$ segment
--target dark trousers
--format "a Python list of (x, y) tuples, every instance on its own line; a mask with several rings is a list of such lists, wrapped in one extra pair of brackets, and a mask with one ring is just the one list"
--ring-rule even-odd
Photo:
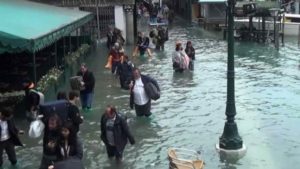
[(136, 105), (135, 103), (135, 107), (136, 115), (139, 116), (144, 116), (149, 117), (151, 114), (150, 109), (151, 111), (151, 100), (150, 100), (144, 105)]
[(120, 84), (121, 88), (127, 90), (129, 89), (129, 85), (131, 78), (130, 76), (122, 75), (119, 76)]
[(12, 165), (15, 165), (17, 162), (15, 150), (15, 146), (12, 142), (11, 139), (9, 139), (5, 141), (0, 141), (0, 167), (2, 166), (3, 162), (3, 151), (5, 150)]
[(122, 63), (119, 61), (112, 61), (112, 66), (111, 70), (112, 74), (116, 74), (117, 72), (117, 67)]
[(157, 42), (156, 47), (157, 50), (162, 50), (163, 52), (164, 48), (164, 42)]
[(189, 69), (192, 70), (194, 70), (194, 61), (190, 59), (189, 65)]
[(82, 109), (91, 108), (92, 104), (93, 96), (93, 92), (88, 92), (90, 93), (81, 93), (80, 96), (81, 101)]
[(108, 144), (106, 144), (106, 146), (107, 154), (109, 158), (116, 157), (118, 159), (122, 159), (122, 156), (123, 152), (119, 152), (116, 147), (117, 146), (112, 146)]

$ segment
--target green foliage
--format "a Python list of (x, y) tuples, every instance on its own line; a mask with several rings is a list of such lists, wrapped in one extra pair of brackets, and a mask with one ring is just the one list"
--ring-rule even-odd
[(66, 56), (65, 57), (65, 63), (68, 65), (72, 65), (75, 61), (82, 56), (87, 54), (90, 48), (90, 45), (86, 44), (82, 44), (76, 51), (71, 53)]
[(37, 83), (37, 87), (36, 89), (41, 92), (43, 93), (47, 90), (49, 86), (54, 85), (58, 80), (61, 75), (62, 75), (63, 71), (58, 69), (59, 68), (54, 67), (52, 68), (48, 71), (48, 73), (43, 76), (42, 77)]

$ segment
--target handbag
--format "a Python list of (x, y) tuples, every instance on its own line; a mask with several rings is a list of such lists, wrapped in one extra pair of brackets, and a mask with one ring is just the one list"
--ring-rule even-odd
[(153, 83), (150, 82), (145, 85), (145, 90), (149, 98), (153, 100), (158, 100), (160, 97), (160, 91), (158, 89)]
[(70, 85), (72, 90), (82, 90), (83, 85), (82, 87), (81, 82), (83, 81), (82, 76), (74, 76), (69, 79), (70, 81)]
[(36, 138), (40, 137), (42, 133), (44, 130), (45, 126), (43, 122), (40, 120), (38, 119), (36, 120), (32, 122), (31, 122), (28, 134), (30, 138)]

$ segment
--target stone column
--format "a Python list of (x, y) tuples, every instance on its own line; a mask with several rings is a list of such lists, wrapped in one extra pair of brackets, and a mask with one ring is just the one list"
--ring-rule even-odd
[(295, 4), (295, 14), (300, 14), (299, 5), (299, 1), (296, 1)]
[(125, 5), (123, 6), (125, 14), (126, 36), (126, 44), (132, 45), (133, 43), (134, 45), (134, 23), (133, 16), (134, 18), (133, 13), (133, 5)]

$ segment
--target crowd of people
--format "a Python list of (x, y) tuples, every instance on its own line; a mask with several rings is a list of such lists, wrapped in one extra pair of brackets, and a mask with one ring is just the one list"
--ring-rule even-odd
[[(81, 111), (86, 112), (91, 111), (96, 81), (93, 72), (89, 70), (86, 64), (82, 63), (77, 74), (79, 87), (68, 92), (57, 92), (57, 100), (62, 100), (66, 109), (64, 118), (62, 118), (61, 113), (54, 108), (52, 112), (47, 114), (41, 111), (40, 106), (44, 105), (44, 100), (43, 95), (39, 92), (34, 90), (35, 86), (32, 82), (28, 81), (24, 84), (26, 88), (25, 106), (27, 118), (29, 122), (40, 120), (44, 125), (42, 137), (43, 137), (43, 152), (39, 169), (58, 169), (59, 164), (65, 161), (76, 160), (80, 162), (83, 157), (83, 147), (84, 141), (79, 137), (80, 125), (85, 122), (78, 105), (81, 105)], [(105, 67), (111, 70), (111, 74), (118, 75), (121, 89), (128, 90), (130, 94), (129, 101), (129, 107), (135, 110), (136, 116), (140, 117), (143, 116), (147, 117), (151, 116), (151, 100), (157, 100), (160, 95), (160, 88), (158, 83), (154, 78), (145, 75), (131, 62), (130, 58), (126, 53), (123, 47), (125, 43), (122, 33), (119, 29), (110, 27), (107, 36), (108, 60)], [(113, 105), (108, 105), (105, 109), (100, 120), (101, 139), (105, 145), (108, 158), (115, 158), (118, 162), (122, 161), (123, 153), (128, 141), (132, 144), (136, 144), (134, 137), (131, 133), (127, 123), (127, 117)], [(2, 156), (5, 149), (8, 158), (12, 165), (17, 165), (17, 159), (15, 151), (15, 146), (23, 146), (18, 135), (25, 132), (17, 129), (12, 119), (12, 110), (5, 108), (0, 108), (0, 169), (3, 163)], [(150, 46), (150, 41), (156, 45), (156, 50), (164, 50), (164, 44), (168, 39), (168, 29), (158, 26), (151, 29), (148, 37), (144, 32), (139, 32), (138, 39), (133, 52), (132, 56), (143, 56), (146, 52), (151, 58), (153, 55)], [(187, 41), (185, 50), (181, 42), (176, 42), (175, 49), (172, 55), (172, 63), (174, 71), (181, 73), (186, 70), (194, 70), (195, 51), (191, 41)], [(59, 102), (53, 102), (52, 106), (56, 107)], [(164, 12), (168, 11), (166, 6), (164, 6)]]

